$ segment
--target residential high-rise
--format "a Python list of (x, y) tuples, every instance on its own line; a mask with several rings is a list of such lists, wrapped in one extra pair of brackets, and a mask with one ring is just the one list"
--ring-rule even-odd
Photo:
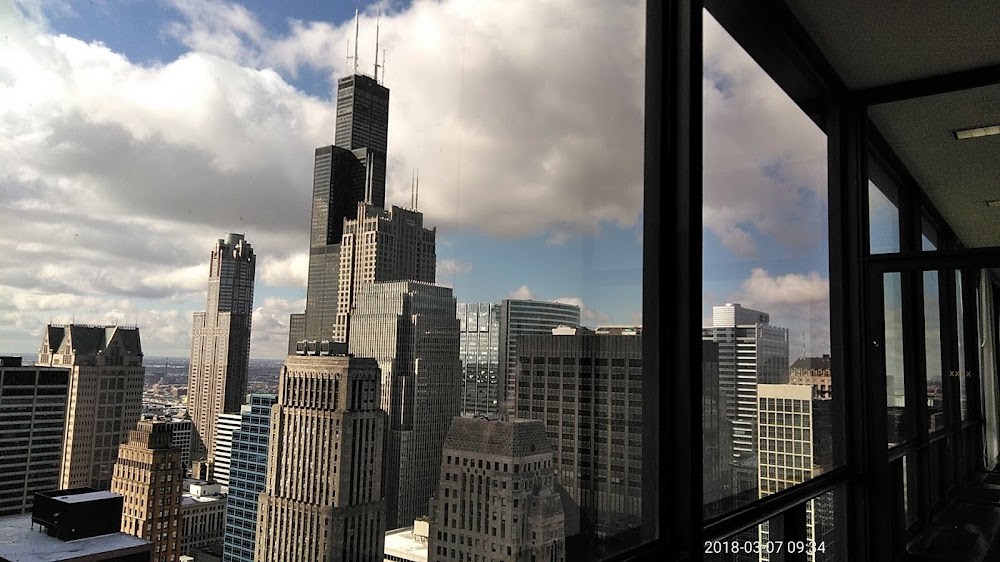
[(340, 258), (339, 290), (337, 300), (337, 315), (332, 340), (340, 342), (350, 342), (351, 318), (360, 292), (370, 283), (409, 280), (434, 283), (436, 274), (435, 228), (423, 228), (423, 214), (394, 206), (387, 210), (359, 202), (356, 217), (344, 222)]
[(0, 484), (0, 517), (31, 512), (35, 493), (51, 491), (58, 488), (60, 460), (64, 436), (69, 370), (65, 368), (34, 366), (21, 366), (21, 357), (0, 357)]
[(215, 430), (213, 456), (213, 480), (224, 486), (228, 486), (229, 482), (232, 451), (232, 438), (233, 432), (239, 429), (242, 418), (242, 409), (247, 406), (244, 405), (239, 413), (225, 413), (219, 415)]
[(789, 362), (788, 329), (770, 325), (769, 314), (743, 307), (736, 302), (713, 307), (713, 326), (703, 328), (703, 340), (715, 342), (718, 346), (719, 368), (719, 392), (725, 397), (727, 417), (732, 425), (734, 476), (734, 493), (738, 494), (755, 490), (757, 483), (756, 431), (757, 427), (757, 385), (762, 384), (781, 384), (787, 382)]
[[(562, 328), (553, 329), (549, 335), (526, 335), (518, 338), (518, 363), (516, 412), (518, 417), (544, 421), (553, 452), (556, 482), (564, 498), (567, 537), (577, 536), (569, 544), (571, 560), (581, 560), (602, 548), (614, 548), (614, 542), (631, 540), (642, 524), (642, 335), (596, 334), (584, 328)], [(585, 547), (585, 552), (577, 552), (578, 545)]]
[(515, 409), (514, 403), (515, 399), (518, 356), (517, 343), (519, 336), (533, 334), (551, 334), (551, 330), (560, 326), (579, 327), (581, 319), (579, 306), (571, 304), (520, 299), (504, 299), (501, 304), (500, 349), (500, 371), (502, 378), (500, 385), (504, 390), (501, 407), (501, 413), (512, 414)]
[(387, 440), (383, 477), (387, 508), (386, 517), (389, 528), (399, 528), (428, 513), (428, 502), (436, 489), (440, 470), (440, 454), (452, 419), (460, 410), (461, 374), (455, 299), (450, 288), (412, 281), (367, 284), (362, 290), (357, 301), (349, 349), (354, 356), (375, 358), (381, 371), (381, 407), (388, 413)]
[(326, 340), (331, 338), (338, 311), (338, 296), (340, 288), (341, 262), (340, 254), (344, 220), (356, 218), (357, 203), (366, 203), (378, 208), (385, 207), (385, 186), (389, 96), (389, 90), (369, 77), (355, 74), (338, 80), (337, 120), (334, 145), (315, 149), (306, 313), (291, 315), (289, 330), (289, 355), (295, 354), (296, 342), (303, 340)]
[(232, 449), (233, 455), (229, 475), (229, 492), (227, 498), (223, 562), (253, 562), (259, 495), (265, 489), (270, 427), (271, 409), (278, 397), (271, 394), (253, 394), (249, 396), (248, 404), (241, 413), (240, 427), (232, 435)]
[(500, 382), (500, 306), (493, 303), (458, 303), (457, 308), (457, 316), (459, 321), (460, 355), (462, 363), (462, 403), (461, 414), (466, 415), (483, 415), (492, 416), (498, 414), (503, 393)]
[(295, 562), (307, 560), (334, 562), (382, 562), (385, 526), (382, 468), (386, 415), (379, 406), (380, 376), (377, 363), (373, 359), (342, 356), (289, 356), (281, 369), (278, 402), (271, 407), (271, 424), (266, 485), (259, 497), (255, 558), (259, 562)]
[(454, 560), (501, 560), (507, 562), (529, 562), (536, 561), (563, 562), (567, 560), (563, 505), (554, 487), (554, 458), (544, 423), (536, 420), (518, 419), (510, 421), (490, 420), (479, 418), (455, 417), (452, 423), (442, 453), (440, 482), (435, 496), (429, 536), (428, 562), (444, 562)]
[(138, 327), (69, 324), (71, 325), (48, 325), (36, 364), (71, 368), (65, 429), (60, 466), (59, 489), (90, 487), (100, 490), (109, 489), (119, 446), (140, 418), (145, 370), (142, 363), (143, 357)]
[(188, 389), (188, 411), (194, 424), (191, 455), (193, 460), (202, 460), (213, 452), (214, 434), (218, 416), (223, 413), (238, 413), (247, 391), (247, 374), (249, 357), (256, 257), (251, 246), (241, 234), (228, 233), (224, 239), (218, 239), (211, 251), (206, 312), (194, 313)]
[(177, 562), (181, 554), (181, 504), (183, 471), (178, 450), (171, 447), (171, 434), (169, 426), (144, 419), (129, 434), (127, 442), (121, 446), (114, 472), (111, 488), (111, 492), (125, 496), (120, 531), (151, 541), (154, 545), (152, 562)]

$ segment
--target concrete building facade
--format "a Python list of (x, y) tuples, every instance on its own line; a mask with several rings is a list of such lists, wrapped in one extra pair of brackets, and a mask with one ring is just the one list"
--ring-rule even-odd
[(564, 507), (554, 486), (555, 474), (552, 450), (544, 423), (538, 420), (519, 419), (507, 421), (457, 417), (452, 422), (442, 453), (441, 478), (435, 497), (429, 532), (428, 561), (435, 562), (455, 560), (492, 560), (510, 562), (531, 562), (539, 560), (562, 562), (566, 560)]
[(379, 406), (380, 380), (378, 365), (371, 359), (346, 356), (289, 356), (282, 368), (277, 403), (271, 407), (271, 428), (265, 489), (259, 497), (255, 560), (259, 562), (295, 562), (306, 560), (329, 562), (381, 562), (383, 552), (385, 525), (382, 468), (386, 415)]
[(60, 461), (62, 449), (69, 382), (69, 369), (37, 366), (21, 366), (21, 357), (0, 357), (0, 517), (31, 512), (35, 493), (51, 491), (58, 488)]
[(229, 486), (232, 451), (232, 437), (234, 432), (239, 429), (242, 419), (242, 413), (248, 406), (243, 404), (239, 413), (225, 413), (219, 415), (215, 430), (213, 456), (213, 480), (224, 486)]
[(386, 516), (389, 528), (401, 527), (428, 513), (428, 502), (437, 487), (440, 468), (440, 454), (452, 419), (460, 410), (461, 370), (456, 302), (450, 288), (410, 281), (367, 284), (360, 293), (355, 312), (349, 350), (354, 356), (375, 358), (381, 372), (380, 406), (388, 415), (387, 441), (383, 477), (387, 507)]
[(153, 562), (178, 562), (181, 553), (181, 504), (183, 472), (179, 451), (171, 447), (171, 432), (168, 426), (146, 420), (138, 422), (136, 429), (130, 431), (127, 442), (121, 445), (110, 490), (125, 497), (121, 520), (121, 531), (153, 542)]
[(253, 300), (256, 257), (251, 246), (241, 234), (227, 233), (224, 239), (217, 240), (211, 251), (206, 311), (194, 313), (188, 389), (188, 412), (194, 424), (191, 455), (193, 460), (202, 460), (212, 453), (214, 445), (214, 434), (218, 416), (223, 413), (238, 413), (246, 395)]
[(182, 539), (180, 552), (184, 555), (191, 555), (192, 550), (214, 544), (222, 544), (225, 530), (225, 514), (227, 502), (227, 496), (223, 493), (222, 484), (197, 481), (187, 484), (187, 491), (183, 492), (181, 500)]
[(223, 562), (253, 562), (259, 495), (264, 490), (266, 482), (267, 458), (270, 433), (270, 410), (277, 400), (277, 394), (252, 394), (246, 407), (241, 414), (240, 426), (232, 435), (232, 447), (233, 455), (230, 472), (226, 511), (225, 533)]
[(59, 489), (90, 487), (99, 490), (109, 490), (119, 446), (140, 419), (145, 372), (139, 330), (135, 327), (71, 324), (69, 325), (48, 325), (36, 364), (47, 366), (70, 367), (70, 375), (65, 427), (58, 485)]

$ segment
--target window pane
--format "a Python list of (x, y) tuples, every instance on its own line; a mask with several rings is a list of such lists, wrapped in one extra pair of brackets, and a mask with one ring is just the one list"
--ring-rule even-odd
[(887, 197), (881, 187), (870, 181), (869, 186), (869, 227), (870, 249), (871, 254), (886, 253), (900, 252), (899, 225), (899, 213), (897, 205)]
[(901, 278), (899, 273), (885, 273), (883, 279), (884, 309), (884, 321), (885, 325), (884, 342), (888, 420), (888, 442), (889, 446), (902, 442), (907, 436), (909, 424), (904, 423), (906, 411), (905, 384), (903, 365), (902, 315), (901, 298)]
[(924, 302), (924, 333), (926, 378), (927, 382), (926, 393), (928, 416), (927, 430), (933, 432), (944, 427), (946, 423), (944, 408), (944, 397), (942, 375), (939, 283), (938, 271), (924, 271), (923, 276)]
[(704, 503), (706, 516), (715, 515), (807, 480), (836, 465), (833, 445), (843, 439), (843, 431), (833, 423), (837, 394), (831, 383), (827, 163), (827, 135), (707, 13), (704, 28), (704, 129), (703, 334), (705, 357), (703, 368)]
[(955, 271), (957, 324), (957, 348), (959, 372), (960, 402), (961, 420), (965, 421), (968, 417), (968, 408), (966, 382), (967, 384), (965, 353), (964, 306), (962, 294), (962, 275), (961, 271)]

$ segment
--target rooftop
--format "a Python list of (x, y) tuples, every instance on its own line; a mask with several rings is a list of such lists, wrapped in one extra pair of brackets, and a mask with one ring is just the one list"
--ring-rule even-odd
[(119, 497), (119, 495), (108, 491), (91, 491), (93, 492), (88, 492), (72, 494), (66, 494), (55, 496), (49, 496), (53, 499), (66, 503), (81, 503), (104, 499)]
[(123, 533), (115, 533), (70, 541), (63, 541), (49, 536), (37, 526), (32, 526), (30, 514), (0, 517), (0, 558), (13, 562), (50, 562), (80, 560), (86, 557), (120, 551), (124, 554), (128, 552), (151, 552), (152, 544), (148, 541)]
[(414, 527), (408, 527), (390, 531), (385, 534), (385, 543), (384, 552), (386, 556), (391, 555), (409, 560), (420, 561), (426, 561), (428, 557), (428, 546), (426, 540), (420, 541), (415, 539), (413, 531)]

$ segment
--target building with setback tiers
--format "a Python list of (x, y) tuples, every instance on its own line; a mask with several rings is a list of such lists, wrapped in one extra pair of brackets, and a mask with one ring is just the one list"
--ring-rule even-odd
[(428, 548), (428, 560), (432, 562), (458, 560), (492, 560), (508, 562), (530, 562), (538, 560), (561, 562), (566, 561), (564, 514), (561, 500), (554, 488), (555, 475), (552, 450), (543, 421), (521, 419), (505, 421), (478, 418), (455, 417), (452, 423), (442, 453), (440, 482), (434, 499)]
[[(519, 370), (517, 381), (517, 417), (543, 420), (552, 447), (556, 480), (565, 504), (567, 537), (578, 535), (569, 546), (571, 559), (578, 560), (587, 553), (611, 544), (608, 539), (636, 531), (641, 525), (643, 492), (642, 485), (642, 335), (598, 335), (584, 328), (557, 328), (548, 335), (529, 335), (518, 338)], [(575, 553), (576, 545), (582, 545), (587, 552)]]
[(140, 417), (145, 372), (138, 327), (71, 324), (69, 325), (48, 325), (36, 364), (71, 368), (58, 489), (86, 487), (106, 490), (110, 487), (113, 469), (118, 455), (118, 448)]
[(206, 311), (194, 313), (188, 389), (188, 412), (194, 424), (191, 455), (194, 460), (204, 459), (213, 452), (215, 430), (219, 415), (223, 413), (238, 413), (246, 395), (256, 257), (251, 246), (242, 235), (229, 233), (224, 239), (218, 239), (211, 252)]
[(121, 531), (150, 541), (154, 544), (152, 562), (177, 562), (181, 554), (181, 505), (183, 472), (179, 451), (171, 446), (170, 426), (143, 419), (129, 434), (127, 442), (121, 446), (110, 491), (125, 497), (121, 518)]
[(297, 562), (306, 560), (332, 562), (381, 562), (385, 528), (382, 468), (386, 415), (379, 406), (380, 380), (378, 365), (373, 359), (342, 356), (289, 356), (280, 372), (278, 401), (271, 409), (271, 429), (266, 486), (259, 498), (255, 558), (256, 562)]
[(381, 408), (388, 413), (387, 441), (383, 477), (387, 507), (386, 516), (389, 528), (399, 528), (428, 513), (428, 502), (437, 487), (440, 468), (440, 454), (452, 418), (458, 414), (460, 406), (461, 380), (456, 303), (450, 288), (410, 281), (367, 284), (360, 293), (353, 318), (349, 350), (354, 356), (375, 358), (381, 371)]
[(21, 357), (0, 357), (0, 517), (31, 512), (35, 493), (52, 491), (58, 487), (59, 465), (63, 441), (69, 377), (69, 369), (37, 366), (22, 366)]

